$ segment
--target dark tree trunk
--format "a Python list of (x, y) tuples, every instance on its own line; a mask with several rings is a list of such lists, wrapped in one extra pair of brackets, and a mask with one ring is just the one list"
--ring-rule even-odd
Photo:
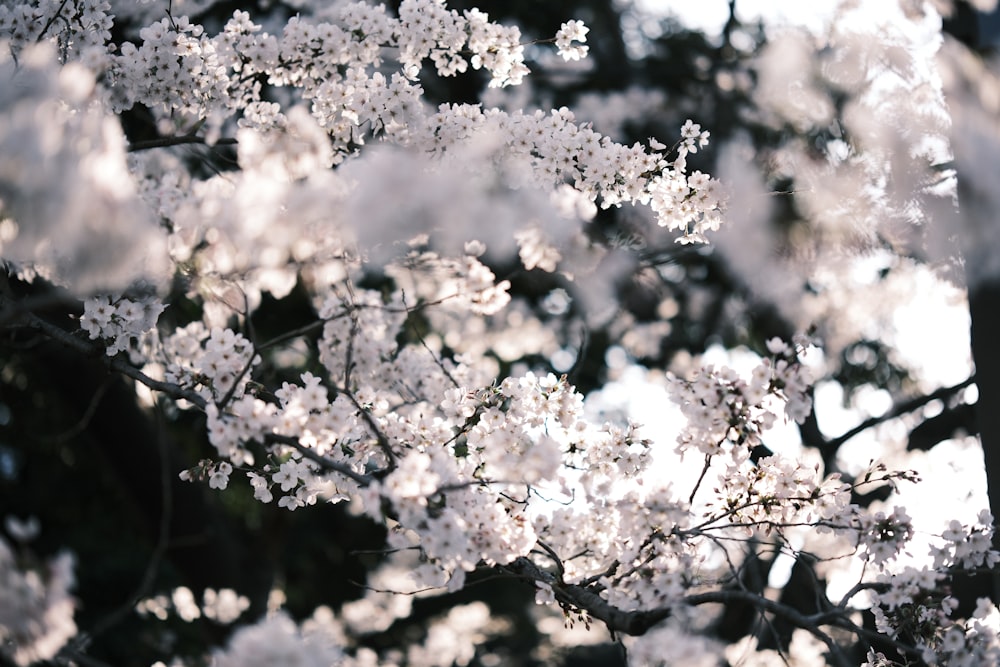
[[(972, 351), (975, 364), (978, 390), (977, 417), (983, 451), (990, 507), (995, 521), (1000, 515), (1000, 345), (1000, 279), (995, 279), (969, 286), (969, 301), (972, 324)], [(1000, 572), (993, 575), (992, 598), (995, 602), (1000, 600)], [(993, 544), (994, 549), (1000, 549), (1000, 530), (994, 533)]]

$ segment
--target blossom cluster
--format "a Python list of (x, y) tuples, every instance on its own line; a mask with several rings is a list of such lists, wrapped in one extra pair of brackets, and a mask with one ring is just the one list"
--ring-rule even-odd
[(73, 555), (64, 552), (44, 563), (32, 563), (30, 559), (16, 553), (10, 544), (0, 537), (0, 608), (0, 652), (20, 667), (53, 658), (66, 642), (78, 633), (74, 615), (76, 604), (71, 593), (75, 580)]
[[(935, 588), (936, 581), (932, 572), (907, 571), (890, 579), (890, 598), (883, 594), (874, 596), (878, 606), (872, 607), (877, 629), (891, 638), (914, 637), (923, 661), (933, 665), (983, 665), (996, 664), (1000, 658), (1000, 608), (987, 598), (979, 598), (976, 608), (968, 619), (953, 619), (953, 614), (958, 604), (954, 598), (937, 594)], [(865, 664), (874, 667), (893, 667), (902, 663), (895, 661), (884, 654), (871, 651)], [(905, 590), (904, 601), (893, 599), (896, 590)]]
[[(413, 136), (413, 143), (429, 150), (441, 151), (458, 142), (468, 141), (473, 136), (502, 138), (505, 158), (522, 167), (519, 182), (525, 184), (535, 181), (555, 186), (568, 183), (605, 209), (631, 202), (650, 205), (660, 226), (682, 232), (682, 241), (705, 240), (705, 232), (718, 229), (725, 203), (718, 182), (699, 172), (687, 176), (685, 154), (691, 149), (681, 150), (673, 161), (667, 160), (667, 153), (656, 152), (667, 147), (653, 140), (650, 151), (638, 143), (628, 146), (617, 144), (585, 125), (577, 123), (571, 110), (563, 107), (548, 114), (538, 111), (531, 114), (482, 109), (477, 105), (442, 105), (436, 113), (427, 119), (424, 131)], [(706, 135), (698, 145), (707, 143)]]
[[(0, 172), (0, 253), (25, 277), (40, 275), (56, 283), (72, 285), (82, 296), (104, 290), (122, 290), (138, 279), (162, 280), (167, 263), (165, 236), (141, 202), (125, 161), (125, 138), (120, 123), (100, 106), (94, 73), (78, 61), (61, 66), (55, 46), (48, 41), (30, 42), (15, 56), (0, 30), (0, 76), (6, 83), (0, 90), (0, 152), (4, 157), (4, 168)], [(0, 11), (34, 13), (32, 7), (3, 5)], [(71, 9), (78, 3), (42, 3)]]
[(934, 567), (940, 568), (946, 565), (964, 568), (994, 568), (1000, 561), (1000, 554), (991, 548), (993, 535), (995, 530), (994, 519), (990, 511), (984, 509), (979, 514), (976, 525), (966, 526), (956, 520), (949, 521), (949, 526), (942, 534), (942, 542), (940, 546), (932, 545), (931, 552)]
[[(239, 10), (215, 36), (187, 17), (169, 15), (139, 29), (137, 40), (109, 46), (106, 56), (73, 63), (91, 83), (84, 92), (93, 123), (113, 121), (108, 111), (124, 111), (139, 103), (152, 111), (166, 140), (181, 135), (214, 144), (224, 132), (235, 130), (241, 172), (198, 181), (166, 153), (130, 157), (144, 202), (166, 223), (172, 259), (199, 267), (193, 288), (210, 275), (242, 277), (252, 302), (263, 289), (280, 296), (294, 286), (295, 272), (288, 264), (314, 265), (325, 271), (346, 254), (352, 236), (384, 240), (400, 232), (398, 212), (381, 223), (361, 225), (334, 214), (353, 188), (328, 168), (349, 159), (365, 163), (369, 158), (357, 150), (373, 135), (416, 151), (447, 152), (464, 176), (501, 166), (500, 173), (483, 178), (482, 190), (495, 191), (498, 177), (508, 200), (525, 201), (523, 185), (550, 189), (568, 184), (585, 198), (607, 207), (628, 203), (649, 204), (658, 212), (660, 224), (681, 232), (683, 241), (704, 240), (704, 233), (719, 226), (722, 202), (716, 182), (702, 174), (683, 175), (683, 151), (675, 163), (638, 145), (622, 146), (576, 122), (566, 108), (552, 114), (514, 114), (465, 105), (445, 105), (430, 115), (422, 104), (419, 78), (423, 61), (433, 61), (438, 76), (459, 72), (470, 52), (469, 64), (492, 71), (495, 85), (517, 83), (526, 71), (518, 31), (489, 21), (485, 13), (449, 11), (441, 1), (403, 1), (396, 18), (379, 6), (348, 2), (320, 14), (291, 17), (279, 35), (270, 34)], [(552, 271), (563, 258), (555, 249), (574, 236), (566, 225), (540, 228), (536, 221), (553, 219), (544, 209), (529, 226), (506, 233), (507, 244), (516, 237), (526, 266)], [(482, 285), (483, 308), (494, 311), (506, 302), (503, 284), (493, 285), (490, 272), (466, 258), (468, 274)], [(148, 211), (136, 212), (135, 181), (117, 173), (113, 200), (116, 214), (149, 219)], [(35, 183), (62, 183), (60, 194), (94, 192), (86, 180), (98, 171), (91, 170), (36, 179)], [(581, 21), (569, 21), (559, 30), (558, 47), (574, 51), (587, 33)], [(25, 243), (28, 218), (16, 199), (6, 202)], [(485, 161), (481, 150), (461, 150), (488, 137), (504, 137)], [(107, 162), (124, 160), (124, 144), (112, 135)], [(86, 267), (70, 265), (60, 271), (64, 280), (75, 280)], [(502, 234), (486, 243), (496, 259), (505, 245)], [(385, 67), (386, 46), (394, 47), (398, 72)], [(268, 100), (265, 86), (288, 93), (286, 102)], [(17, 33), (11, 47), (29, 53), (28, 40)], [(70, 221), (65, 215), (45, 215), (45, 226)], [(275, 224), (293, 225), (285, 235), (266, 234)], [(77, 252), (79, 260), (103, 257), (102, 252)], [(462, 225), (471, 226), (476, 216), (466, 208)], [(525, 220), (533, 215), (516, 209), (510, 217)], [(451, 224), (447, 233), (461, 238), (462, 228)], [(95, 20), (81, 23), (97, 30), (103, 23)], [(137, 237), (151, 251), (159, 245)], [(280, 212), (297, 209), (294, 221)], [(94, 212), (90, 220), (114, 219)], [(240, 250), (253, 245), (260, 247), (255, 254)], [(21, 130), (17, 139), (38, 134)], [(113, 277), (121, 287), (127, 275)], [(66, 212), (80, 210), (67, 201)], [(325, 234), (332, 224), (340, 234)], [(48, 238), (64, 238), (51, 229)]]
[(287, 614), (280, 613), (269, 617), (254, 625), (239, 629), (230, 640), (228, 648), (214, 656), (213, 664), (223, 667), (241, 667), (246, 665), (291, 664), (307, 667), (323, 667), (342, 664), (343, 655), (340, 649), (320, 633), (303, 632)]
[(0, 34), (9, 38), (11, 48), (19, 53), (26, 45), (47, 40), (55, 40), (61, 61), (100, 59), (106, 44), (111, 38), (113, 16), (110, 12), (111, 4), (105, 0), (39, 0), (38, 2), (0, 5)]
[[(579, 60), (586, 57), (588, 52), (588, 47), (582, 43), (586, 43), (586, 35), (589, 31), (582, 21), (576, 20), (572, 20), (562, 24), (555, 38), (555, 42), (561, 57), (568, 61), (575, 60)], [(578, 41), (581, 44), (573, 44)]]
[[(320, 607), (307, 619), (298, 624), (282, 609), (274, 609), (256, 623), (240, 628), (230, 639), (226, 648), (214, 652), (212, 664), (249, 666), (283, 664), (322, 667), (333, 665), (340, 667), (435, 667), (443, 665), (467, 665), (472, 661), (484, 640), (494, 632), (489, 609), (482, 601), (457, 606), (430, 621), (425, 639), (411, 643), (405, 650), (392, 650), (380, 654), (365, 646), (355, 646), (350, 653), (344, 643), (349, 630), (355, 621), (355, 612), (347, 609), (338, 615), (326, 607)], [(367, 607), (375, 615), (363, 625), (368, 628), (383, 621), (385, 610)], [(347, 606), (368, 602), (373, 595), (370, 591), (364, 598)], [(388, 596), (396, 600), (407, 600), (405, 596)]]
[[(981, 598), (969, 619), (953, 619), (959, 601), (947, 594), (947, 586), (942, 585), (956, 572), (972, 568), (993, 568), (1000, 560), (1000, 553), (990, 547), (994, 528), (992, 515), (986, 510), (982, 510), (975, 525), (967, 526), (953, 520), (941, 536), (941, 544), (929, 547), (934, 564), (921, 567), (907, 566), (897, 572), (885, 572), (877, 579), (884, 587), (871, 593), (872, 609), (878, 630), (890, 637), (906, 636), (915, 638), (924, 660), (930, 664), (956, 665), (969, 664), (993, 664), (1000, 660), (1000, 611), (988, 598)], [(868, 664), (893, 664), (889, 658), (871, 653)]]
[[(311, 155), (296, 145), (284, 145), (282, 138), (320, 130), (321, 136), (308, 139), (312, 146), (331, 141), (317, 161), (285, 167), (293, 179), (351, 156), (364, 141), (365, 128), (407, 144), (414, 134), (425, 137), (419, 143), (442, 140), (465, 122), (461, 114), (425, 119), (416, 78), (420, 62), (427, 58), (436, 62), (439, 75), (450, 73), (471, 49), (471, 65), (492, 70), (495, 83), (516, 83), (523, 74), (523, 59), (516, 29), (499, 26), (477, 11), (460, 14), (445, 8), (443, 2), (403, 2), (397, 19), (389, 16), (383, 8), (354, 3), (331, 9), (326, 18), (292, 17), (280, 36), (269, 35), (244, 12), (236, 12), (219, 35), (212, 36), (185, 17), (168, 16), (140, 29), (138, 42), (124, 42), (115, 54), (85, 60), (98, 76), (92, 99), (105, 99), (112, 110), (123, 110), (141, 102), (161, 119), (159, 130), (166, 135), (206, 130), (205, 141), (214, 142), (230, 118), (241, 115), (239, 135), (241, 166), (250, 167), (255, 146), (263, 140), (286, 157)], [(193, 248), (199, 248), (205, 271), (233, 272), (249, 268), (231, 260), (248, 256), (232, 251), (245, 240), (234, 236), (235, 225), (207, 224), (206, 211), (227, 211), (234, 195), (257, 213), (285, 208), (289, 202), (262, 202), (259, 196), (239, 197), (262, 189), (248, 168), (246, 187), (234, 190), (223, 180), (189, 184), (175, 182), (178, 169), (165, 168), (144, 183), (144, 196), (170, 223), (174, 259), (190, 261)], [(648, 199), (632, 186), (626, 197), (614, 181), (643, 180), (650, 166), (617, 164), (618, 174), (586, 187), (591, 198), (600, 193), (606, 205)], [(260, 277), (272, 289), (277, 275), (287, 285), (289, 273), (281, 268), (281, 259), (300, 259), (300, 252), (261, 253), (271, 259)], [(290, 110), (262, 98), (262, 80), (270, 85), (297, 91), (300, 105), (289, 104)], [(97, 30), (99, 42), (107, 42), (103, 20), (81, 20), (75, 15), (47, 23)], [(388, 45), (399, 47), (400, 72), (385, 74), (377, 71)], [(584, 39), (586, 29), (578, 22), (568, 22), (559, 41)], [(579, 171), (585, 168), (600, 136), (589, 132), (588, 147), (576, 159)], [(73, 192), (79, 177), (69, 175), (35, 180), (63, 184), (62, 192)], [(557, 179), (570, 178), (570, 172), (553, 167), (554, 154), (538, 165)], [(12, 48), (25, 52), (32, 39), (11, 28)], [(63, 3), (52, 10), (99, 11), (83, 3)], [(22, 235), (28, 221), (15, 199), (6, 203), (21, 221)], [(565, 132), (551, 138), (545, 154), (565, 138)], [(605, 141), (601, 150), (621, 153), (622, 148)], [(294, 112), (308, 104), (308, 123)], [(139, 157), (140, 168), (161, 159)], [(122, 145), (108, 146), (120, 152), (107, 158), (120, 160)], [(528, 125), (523, 128), (537, 139), (544, 137)], [(47, 224), (64, 219), (59, 215), (46, 215)], [(257, 233), (252, 241), (274, 244)], [(59, 33), (60, 37), (80, 45), (81, 40)], [(28, 11), (28, 5), (18, 5), (10, 12)], [(18, 139), (37, 134), (20, 130)], [(82, 252), (80, 258), (102, 255)], [(60, 160), (59, 164), (72, 165), (74, 160)], [(674, 221), (680, 230), (688, 223)], [(94, 221), (109, 217), (93, 214)], [(551, 268), (551, 258), (541, 264)]]
[(164, 377), (167, 381), (197, 390), (208, 400), (220, 401), (226, 398), (243, 396), (252, 366), (260, 362), (252, 343), (241, 334), (230, 329), (216, 328), (209, 329), (200, 322), (194, 322), (154, 342), (150, 357), (162, 359), (165, 363)]
[[(717, 511), (723, 512), (727, 520), (752, 526), (780, 526), (802, 522), (815, 523), (820, 531), (828, 529), (841, 534), (850, 531), (850, 525), (846, 520), (858, 507), (850, 505), (850, 487), (836, 474), (822, 478), (816, 468), (788, 458), (779, 456), (768, 456), (760, 459), (754, 464), (744, 461), (728, 465), (726, 473), (718, 488), (718, 498), (712, 501)], [(868, 535), (862, 530), (861, 535)]]
[[(406, 108), (418, 99), (408, 81), (416, 80), (425, 61), (431, 61), (438, 76), (451, 76), (471, 67), (490, 71), (493, 86), (515, 85), (527, 74), (519, 30), (491, 22), (486, 14), (473, 9), (462, 13), (447, 8), (442, 0), (403, 0), (396, 17), (390, 16), (383, 6), (358, 2), (332, 7), (323, 19), (303, 16), (292, 17), (278, 36), (266, 32), (243, 11), (236, 11), (221, 33), (212, 38), (185, 17), (167, 17), (141, 30), (139, 45), (127, 41), (107, 67), (120, 109), (139, 103), (160, 111), (166, 119), (172, 110), (196, 119), (229, 113), (261, 101), (261, 83), (302, 88), (304, 98), (315, 100), (317, 113), (329, 116), (325, 123), (334, 136), (349, 142), (357, 127), (370, 119), (380, 128), (407, 118)], [(380, 66), (386, 48), (397, 49), (401, 78), (392, 77), (391, 84), (404, 94), (396, 94), (382, 74), (365, 70)]]
[(100, 338), (110, 341), (105, 350), (107, 356), (113, 356), (120, 352), (128, 350), (133, 343), (137, 343), (140, 338), (155, 327), (158, 318), (166, 306), (158, 300), (151, 298), (136, 300), (120, 297), (99, 296), (84, 301), (84, 313), (80, 320), (80, 326), (92, 340)]
[[(528, 373), (487, 385), (461, 384), (482, 376), (461, 361), (438, 357), (422, 343), (402, 341), (410, 309), (402, 291), (386, 294), (350, 286), (329, 291), (316, 308), (323, 327), (318, 346), (326, 377), (303, 372), (299, 383), (286, 382), (268, 399), (265, 392), (206, 393), (209, 437), (222, 459), (204, 462), (183, 476), (225, 490), (237, 466), (243, 469), (256, 499), (292, 510), (321, 501), (336, 502), (352, 499), (372, 518), (391, 521), (390, 548), (420, 551), (424, 564), (410, 575), (412, 586), (462, 587), (466, 574), (479, 567), (505, 565), (532, 555), (541, 543), (559, 565), (559, 578), (538, 580), (539, 601), (552, 603), (558, 583), (594, 582), (606, 603), (625, 611), (672, 607), (722, 574), (712, 563), (721, 534), (742, 540), (748, 531), (808, 524), (830, 531), (880, 568), (893, 560), (913, 535), (905, 514), (868, 514), (849, 502), (851, 488), (835, 475), (823, 480), (817, 469), (776, 455), (749, 461), (749, 451), (781, 414), (799, 416), (808, 410), (808, 372), (799, 359), (805, 348), (771, 340), (770, 353), (747, 378), (727, 369), (709, 371), (689, 382), (675, 380), (675, 393), (690, 420), (703, 418), (714, 439), (703, 436), (698, 451), (722, 459), (726, 469), (704, 521), (693, 523), (690, 503), (649, 475), (651, 442), (634, 426), (594, 425), (584, 417), (582, 398), (564, 378)], [(196, 324), (163, 339), (151, 358), (173, 358), (170, 379), (194, 387), (222, 363), (245, 384), (254, 374), (253, 346), (237, 333)], [(545, 508), (552, 493), (570, 495), (586, 505)], [(425, 310), (470, 309), (443, 297)], [(255, 463), (250, 443), (267, 444), (267, 460)], [(640, 486), (626, 491), (626, 480), (635, 480)], [(680, 450), (694, 446), (682, 436)], [(417, 261), (410, 269), (418, 275), (423, 266)], [(697, 421), (683, 433), (698, 433)], [(227, 348), (237, 360), (221, 355)]]
[(710, 133), (701, 129), (701, 126), (688, 119), (685, 123), (680, 132), (682, 140), (681, 144), (678, 149), (682, 157), (690, 153), (697, 153), (699, 149), (708, 145)]
[(859, 536), (865, 547), (861, 557), (877, 566), (881, 566), (887, 561), (897, 556), (913, 535), (911, 520), (903, 508), (896, 506), (890, 515), (880, 511), (870, 515), (860, 516)]
[(184, 481), (203, 481), (207, 479), (209, 487), (215, 489), (224, 490), (228, 487), (230, 476), (233, 471), (233, 467), (227, 460), (215, 461), (207, 459), (202, 459), (195, 467), (185, 470), (180, 473), (180, 479)]
[(193, 622), (203, 617), (208, 618), (220, 624), (232, 624), (249, 608), (249, 600), (232, 589), (218, 589), (206, 588), (202, 594), (202, 600), (200, 604), (191, 590), (183, 585), (172, 590), (169, 595), (161, 594), (140, 600), (135, 607), (137, 613), (141, 616), (152, 616), (160, 620), (166, 620), (172, 613), (185, 622)]
[(678, 439), (678, 452), (694, 449), (711, 456), (725, 452), (738, 462), (747, 458), (752, 449), (763, 444), (761, 435), (774, 425), (778, 417), (774, 405), (782, 406), (786, 417), (801, 422), (808, 415), (812, 401), (807, 391), (811, 381), (809, 368), (797, 361), (800, 350), (775, 338), (767, 344), (773, 358), (764, 358), (746, 379), (732, 369), (707, 367), (690, 379), (674, 378), (672, 384), (673, 400), (680, 405), (689, 425)]

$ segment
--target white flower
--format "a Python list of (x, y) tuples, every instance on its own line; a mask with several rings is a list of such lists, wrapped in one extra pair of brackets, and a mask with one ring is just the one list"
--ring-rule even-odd
[(536, 581), (536, 588), (535, 603), (539, 605), (546, 605), (553, 604), (557, 601), (552, 587), (548, 584), (540, 581)]
[(304, 502), (295, 495), (285, 495), (280, 498), (278, 502), (278, 506), (290, 510), (288, 511), (293, 511), (298, 508), (304, 506)]
[(562, 24), (556, 35), (555, 40), (559, 55), (568, 61), (573, 60), (578, 60), (586, 57), (588, 51), (588, 47), (581, 44), (573, 44), (573, 42), (586, 42), (586, 34), (590, 31), (581, 20), (572, 20)]
[(116, 309), (110, 304), (110, 298), (105, 296), (88, 299), (84, 302), (84, 314), (80, 321), (81, 328), (88, 333), (91, 339), (109, 335), (109, 328)]
[(191, 622), (201, 617), (201, 610), (196, 601), (193, 593), (189, 588), (182, 586), (175, 589), (170, 596), (175, 610), (180, 618), (186, 622)]
[(288, 460), (280, 465), (279, 470), (272, 474), (271, 478), (273, 482), (279, 484), (283, 492), (288, 492), (297, 486), (299, 481), (299, 466), (297, 462), (293, 460)]
[(229, 478), (232, 471), (232, 465), (224, 461), (217, 464), (209, 477), (209, 487), (214, 489), (223, 490), (227, 488), (229, 482)]
[(941, 644), (941, 650), (949, 652), (955, 652), (964, 648), (965, 644), (965, 634), (956, 628), (951, 628), (946, 632)]
[(202, 610), (207, 617), (219, 623), (228, 624), (238, 619), (241, 614), (249, 608), (250, 602), (247, 597), (237, 594), (234, 590), (226, 588), (218, 590), (207, 588), (204, 592)]

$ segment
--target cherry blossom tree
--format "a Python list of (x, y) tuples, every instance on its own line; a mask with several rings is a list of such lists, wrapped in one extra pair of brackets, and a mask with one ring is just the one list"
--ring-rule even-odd
[[(733, 3), (718, 36), (692, 33), (638, 5), (586, 1), (571, 7), (405, 0), (396, 3), (292, 1), (240, 7), (204, 0), (35, 0), (0, 5), (0, 330), (3, 336), (0, 467), (5, 520), (0, 546), (0, 664), (476, 665), (573, 663), (573, 647), (628, 664), (1000, 664), (996, 480), (989, 336), (996, 198), (987, 176), (998, 147), (995, 74), (942, 32), (950, 4), (843, 2), (819, 29), (756, 27)], [(963, 487), (950, 489), (933, 456), (949, 457)], [(917, 329), (931, 326), (941, 340), (932, 360)]]

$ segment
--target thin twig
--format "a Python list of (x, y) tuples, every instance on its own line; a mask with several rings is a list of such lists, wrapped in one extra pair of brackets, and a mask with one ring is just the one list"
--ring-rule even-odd
[(562, 561), (556, 552), (547, 544), (543, 540), (538, 540), (537, 543), (553, 561), (557, 569), (560, 581), (564, 578), (565, 570)]
[[(454, 377), (445, 365), (439, 355), (430, 348), (419, 329), (420, 328), (414, 326), (412, 328), (418, 340), (452, 384), (456, 388), (461, 388), (460, 383)], [(411, 312), (406, 303), (405, 296), (405, 292), (401, 292), (401, 300), (404, 306), (407, 310), (407, 320)]]
[(430, 586), (410, 591), (401, 591), (389, 589), (383, 589), (374, 587), (370, 585), (361, 583), (352, 579), (347, 579), (349, 583), (361, 589), (375, 593), (407, 596), (418, 595), (433, 591), (444, 591), (448, 588), (444, 586)]
[(378, 472), (378, 476), (383, 476), (392, 472), (397, 466), (395, 453), (392, 449), (388, 439), (382, 431), (372, 414), (364, 408), (352, 393), (344, 388), (335, 387), (334, 390), (346, 396), (356, 409), (376, 439), (377, 444), (387, 459), (386, 468)]
[(62, 443), (67, 441), (84, 431), (89, 424), (97, 410), (104, 396), (110, 387), (115, 376), (108, 375), (93, 394), (86, 410), (76, 424), (61, 433), (51, 436), (40, 436), (39, 439), (44, 442), (51, 443)]
[(705, 457), (704, 465), (693, 489), (689, 497), (688, 504), (692, 505), (695, 496), (711, 464), (712, 454), (706, 454)]
[(39, 34), (38, 43), (45, 37), (45, 34), (48, 30), (58, 18), (62, 18), (61, 13), (69, 0), (62, 0), (59, 6), (43, 27)]
[(277, 336), (261, 344), (257, 347), (258, 351), (262, 351), (285, 342), (310, 333), (317, 329), (321, 329), (325, 325), (327, 320), (319, 320)]

